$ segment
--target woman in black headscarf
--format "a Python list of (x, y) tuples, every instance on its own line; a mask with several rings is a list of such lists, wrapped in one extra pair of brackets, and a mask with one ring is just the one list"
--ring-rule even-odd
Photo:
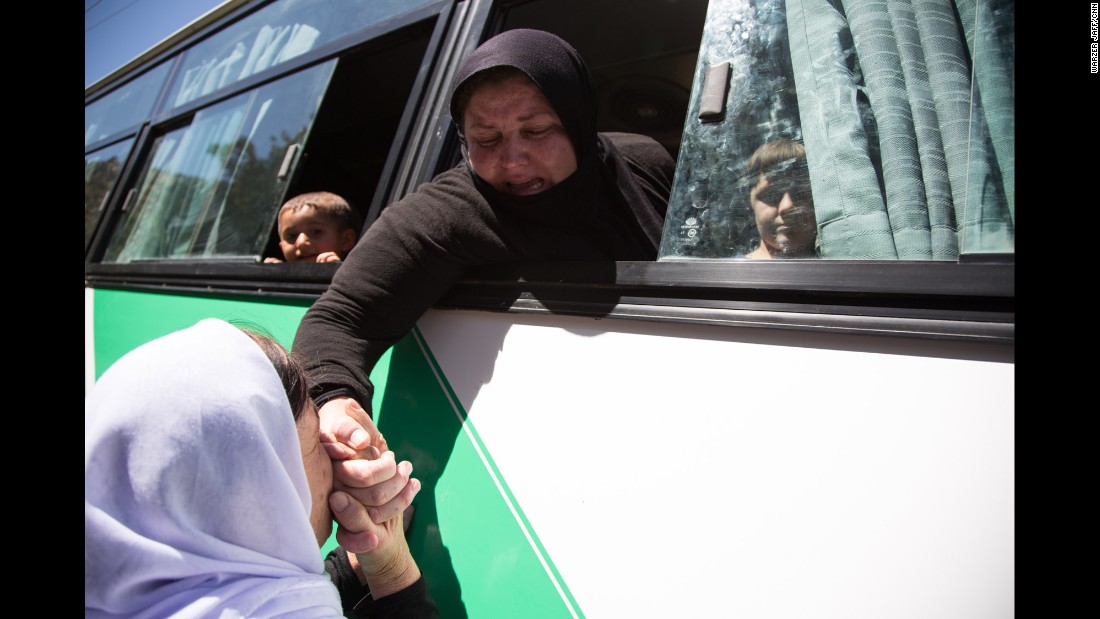
[[(543, 31), (521, 29), (506, 31), (483, 44), (463, 63), (451, 101), (451, 114), (456, 124), (475, 187), (496, 211), (528, 221), (577, 230), (597, 220), (610, 227), (598, 233), (606, 238), (606, 245), (592, 239), (597, 249), (592, 259), (655, 260), (675, 162), (650, 138), (632, 134), (597, 134), (596, 93), (588, 69), (576, 51), (559, 37)], [(509, 88), (500, 86), (516, 81), (530, 85), (534, 96), (547, 106), (574, 150), (576, 172), (557, 186), (546, 188), (534, 195), (518, 197), (494, 187), (485, 177), (487, 171), (471, 162), (470, 152), (478, 152), (481, 138), (500, 137), (497, 125), (478, 132), (472, 144), (467, 126), (479, 121), (466, 115), (470, 102), (478, 92), (494, 110)], [(542, 129), (545, 123), (534, 122), (528, 129)], [(490, 157), (509, 154), (493, 152)]]
[(475, 50), (459, 69), (450, 111), (462, 141), (465, 161), (384, 210), (337, 271), (329, 288), (303, 317), (292, 348), (315, 362), (310, 369), (317, 388), (313, 397), (321, 408), (322, 426), (335, 432), (344, 415), (355, 417), (364, 412), (350, 400), (369, 407), (373, 390), (368, 376), (375, 363), (471, 266), (504, 262), (560, 260), (578, 261), (655, 260), (676, 162), (657, 141), (635, 134), (596, 134), (596, 92), (586, 64), (570, 45), (553, 34), (527, 29), (502, 32)]

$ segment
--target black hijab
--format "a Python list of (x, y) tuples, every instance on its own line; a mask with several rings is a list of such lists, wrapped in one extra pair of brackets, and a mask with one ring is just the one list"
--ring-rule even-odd
[(515, 196), (497, 191), (470, 169), (471, 176), (478, 190), (495, 209), (506, 211), (520, 218), (544, 224), (569, 227), (591, 216), (593, 210), (609, 203), (632, 212), (643, 234), (654, 247), (659, 245), (663, 222), (659, 213), (664, 213), (664, 205), (651, 205), (648, 198), (636, 182), (626, 163), (611, 142), (597, 133), (597, 101), (594, 83), (587, 66), (579, 54), (569, 43), (552, 33), (531, 29), (516, 29), (503, 32), (483, 43), (465, 60), (456, 77), (456, 86), (451, 96), (450, 111), (461, 138), (463, 110), (459, 109), (465, 84), (477, 73), (495, 67), (512, 67), (524, 73), (539, 87), (561, 120), (576, 150), (578, 169), (570, 177), (543, 192), (530, 196)]
[(483, 43), (465, 60), (458, 73), (450, 105), (452, 118), (462, 136), (462, 110), (458, 109), (461, 91), (469, 78), (486, 69), (505, 66), (520, 70), (538, 86), (562, 121), (573, 143), (579, 162), (596, 149), (596, 116), (597, 104), (594, 84), (586, 64), (573, 47), (557, 36), (543, 31), (527, 29), (517, 29), (503, 32)]

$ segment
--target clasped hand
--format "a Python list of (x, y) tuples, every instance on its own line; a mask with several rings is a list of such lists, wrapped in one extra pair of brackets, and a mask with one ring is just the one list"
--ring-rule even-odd
[[(321, 442), (333, 461), (334, 473), (334, 491), (329, 501), (338, 525), (336, 537), (341, 546), (352, 553), (369, 553), (381, 547), (386, 547), (397, 536), (404, 537), (403, 515), (420, 489), (420, 481), (411, 477), (412, 465), (407, 461), (397, 462), (384, 437), (358, 402), (350, 398), (336, 398), (325, 403), (319, 411)], [(363, 518), (361, 510), (348, 510), (349, 502), (345, 493), (363, 505), (369, 518)]]

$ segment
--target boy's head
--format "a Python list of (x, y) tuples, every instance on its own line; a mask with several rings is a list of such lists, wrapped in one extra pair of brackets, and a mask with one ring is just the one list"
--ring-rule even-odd
[(327, 262), (343, 260), (356, 243), (359, 224), (357, 214), (343, 198), (331, 192), (310, 192), (293, 197), (281, 207), (278, 217), (278, 227), (279, 245), (286, 262)]
[(750, 203), (761, 239), (772, 257), (810, 257), (817, 251), (817, 226), (804, 145), (786, 138), (765, 143), (752, 154), (747, 166), (754, 184), (750, 193)]

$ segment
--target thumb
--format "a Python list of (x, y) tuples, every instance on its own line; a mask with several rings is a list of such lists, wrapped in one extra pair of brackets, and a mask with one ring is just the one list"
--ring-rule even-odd
[(379, 536), (375, 530), (377, 526), (371, 520), (369, 514), (364, 506), (348, 494), (340, 491), (334, 491), (329, 499), (329, 505), (339, 526), (336, 536), (338, 542), (345, 550), (355, 553), (365, 553), (374, 550), (379, 544)]

